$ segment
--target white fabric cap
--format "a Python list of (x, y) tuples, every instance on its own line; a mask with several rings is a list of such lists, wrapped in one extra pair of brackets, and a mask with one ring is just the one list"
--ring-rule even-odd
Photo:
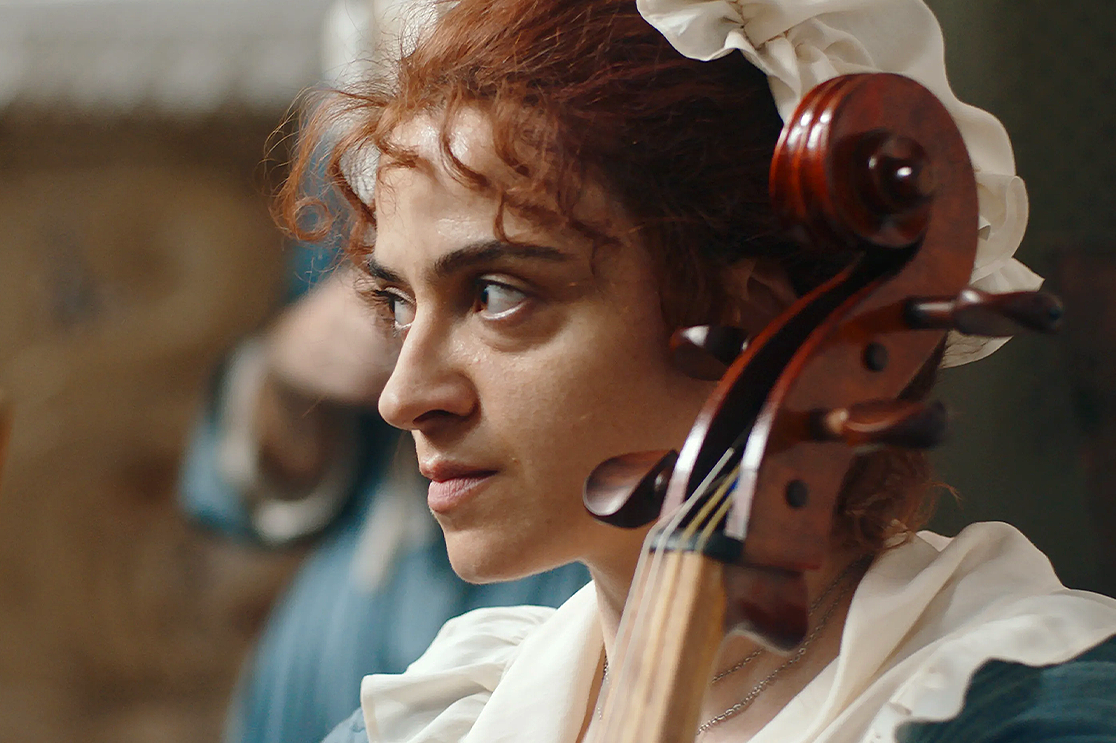
[[(707, 62), (737, 50), (768, 76), (775, 102), (784, 121), (791, 116), (804, 95), (818, 84), (839, 75), (864, 72), (892, 72), (913, 78), (934, 93), (950, 112), (964, 137), (976, 174), (980, 214), (978, 247), (971, 285), (990, 292), (1033, 290), (1041, 285), (1042, 279), (1013, 257), (1025, 230), (1029, 205), (1023, 181), (1016, 175), (1010, 139), (1000, 122), (986, 111), (961, 103), (951, 91), (946, 77), (943, 39), (937, 20), (921, 0), (636, 0), (639, 11), (683, 56)], [(988, 339), (952, 333), (942, 366), (955, 366), (982, 358), (1000, 347), (1007, 339)]]
[[(323, 33), (327, 52), (324, 58), (327, 76), (342, 89), (350, 88), (365, 76), (393, 74), (393, 62), (413, 50), (420, 36), (451, 8), (451, 4), (437, 0), (336, 0)], [(353, 152), (341, 165), (346, 178), (356, 194), (365, 203), (372, 204), (380, 151), (370, 146), (365, 146)]]

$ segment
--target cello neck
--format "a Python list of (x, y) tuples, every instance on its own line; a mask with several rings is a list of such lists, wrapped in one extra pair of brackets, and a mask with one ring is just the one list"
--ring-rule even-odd
[(626, 605), (642, 609), (633, 616), (625, 646), (618, 649), (601, 718), (590, 730), (590, 743), (692, 743), (700, 720), (702, 702), (724, 631), (725, 595), (723, 584), (724, 564), (697, 553), (669, 551), (659, 556), (653, 581), (636, 581)]

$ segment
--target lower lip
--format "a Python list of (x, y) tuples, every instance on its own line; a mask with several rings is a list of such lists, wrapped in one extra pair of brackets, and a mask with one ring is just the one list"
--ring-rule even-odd
[(469, 476), (454, 478), (442, 481), (430, 481), (428, 489), (428, 506), (434, 513), (445, 513), (455, 508), (475, 495), (481, 488), (496, 473), (485, 473)]

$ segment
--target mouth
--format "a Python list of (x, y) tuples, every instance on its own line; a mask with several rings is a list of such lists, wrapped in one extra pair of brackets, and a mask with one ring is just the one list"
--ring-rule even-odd
[(421, 467), (422, 474), (430, 480), (427, 502), (430, 509), (436, 514), (449, 512), (471, 498), (496, 474), (496, 470), (488, 470), (444, 463)]

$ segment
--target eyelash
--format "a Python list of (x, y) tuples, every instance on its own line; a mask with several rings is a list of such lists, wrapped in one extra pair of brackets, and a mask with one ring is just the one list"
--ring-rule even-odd
[[(521, 296), (523, 298), (516, 302), (514, 307), (498, 312), (492, 313), (491, 318), (496, 319), (507, 317), (515, 313), (523, 302), (529, 298), (528, 293), (509, 283), (488, 279), (477, 279), (474, 283), (474, 292), (473, 307), (475, 311), (481, 311), (484, 303), (483, 297), (486, 291), (494, 289)], [(487, 300), (491, 303), (491, 297)]]
[(392, 330), (395, 335), (399, 335), (406, 329), (407, 325), (398, 324), (397, 318), (396, 303), (401, 302), (410, 303), (409, 299), (402, 293), (392, 289), (372, 289), (367, 292), (367, 297), (380, 317)]
[[(398, 322), (398, 302), (413, 306), (413, 301), (399, 290), (389, 289), (371, 289), (367, 293), (369, 299), (385, 322), (390, 326), (395, 334), (399, 335), (409, 327), (410, 323), (402, 324)], [(508, 283), (489, 279), (477, 278), (473, 283), (473, 292), (471, 306), (474, 312), (482, 312), (486, 304), (485, 293), (493, 288), (522, 296), (522, 300), (513, 307), (491, 315), (491, 319), (497, 320), (515, 313), (521, 301), (525, 301), (530, 297), (526, 292)]]

